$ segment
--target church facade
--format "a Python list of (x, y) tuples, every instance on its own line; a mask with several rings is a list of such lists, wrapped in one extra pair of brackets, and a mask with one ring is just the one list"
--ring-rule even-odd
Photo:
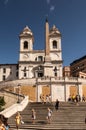
[[(34, 36), (32, 30), (27, 26), (22, 30), (19, 36), (20, 43), (18, 44), (20, 45), (19, 52), (19, 56), (18, 63), (16, 64), (0, 64), (0, 87), (8, 87), (15, 90), (13, 90), (16, 94), (18, 91), (18, 95), (20, 93), (28, 96), (31, 101), (35, 101), (40, 102), (40, 96), (41, 94), (45, 96), (50, 94), (51, 96), (51, 100), (54, 101), (57, 99), (61, 101), (68, 101), (69, 95), (75, 95), (79, 94), (81, 98), (84, 94), (86, 98), (86, 79), (85, 79), (78, 77), (72, 77), (65, 75), (64, 77), (63, 72), (63, 62), (62, 55), (61, 38), (61, 34), (59, 30), (58, 30), (54, 24), (51, 29), (49, 26), (48, 20), (46, 20), (44, 28), (45, 32), (45, 49), (43, 50), (34, 50), (33, 48), (35, 43), (34, 42)], [(40, 45), (42, 44), (40, 43), (39, 43)]]
[[(0, 81), (7, 81), (19, 79), (33, 78), (46, 77), (62, 77), (62, 73), (63, 63), (62, 56), (61, 39), (61, 34), (54, 24), (50, 30), (48, 20), (46, 20), (45, 25), (45, 43), (45, 49), (43, 50), (34, 50), (33, 47), (35, 43), (34, 42), (34, 36), (32, 31), (27, 25), (20, 34), (19, 36), (20, 42), (20, 46), (19, 55), (18, 64), (0, 64)], [(39, 43), (40, 45), (42, 44), (40, 43)]]

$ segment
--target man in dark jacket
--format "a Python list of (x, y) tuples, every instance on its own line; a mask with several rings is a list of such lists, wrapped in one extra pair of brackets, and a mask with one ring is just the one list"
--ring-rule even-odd
[(58, 110), (59, 106), (59, 100), (57, 98), (55, 105), (55, 109)]

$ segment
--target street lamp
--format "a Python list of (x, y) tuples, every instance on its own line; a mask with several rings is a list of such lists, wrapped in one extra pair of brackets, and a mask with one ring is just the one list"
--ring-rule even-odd
[(20, 93), (20, 84), (18, 84), (18, 99), (17, 103), (20, 103), (20, 97), (19, 99)]
[(79, 96), (79, 87), (78, 76), (77, 79), (77, 93)]
[(36, 78), (36, 91), (37, 95), (35, 96), (37, 96), (36, 99), (37, 103), (38, 101), (38, 78)]
[(66, 103), (66, 88), (65, 77), (64, 78), (64, 99)]
[(50, 78), (50, 99), (52, 103), (52, 87), (51, 76)]

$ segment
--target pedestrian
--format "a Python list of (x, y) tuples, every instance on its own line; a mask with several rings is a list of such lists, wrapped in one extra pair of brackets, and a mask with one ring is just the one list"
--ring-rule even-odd
[(51, 96), (49, 93), (49, 103), (52, 103)]
[(42, 102), (44, 105), (45, 101), (45, 97), (43, 93), (42, 98)]
[(47, 121), (50, 125), (51, 121), (52, 111), (49, 107), (48, 107), (47, 111), (48, 109), (47, 117)]
[(55, 109), (58, 110), (59, 106), (59, 100), (57, 98), (55, 105)]
[(42, 93), (40, 96), (40, 100), (42, 103)]
[(71, 102), (72, 100), (71, 94), (70, 96), (69, 94), (68, 102)]
[(3, 123), (0, 119), (0, 130), (5, 130), (5, 128)]
[(41, 101), (44, 105), (45, 99), (44, 94), (43, 96), (41, 93), (40, 98)]
[(32, 109), (32, 124), (35, 124), (36, 117), (36, 113), (35, 109)]
[(21, 116), (19, 112), (18, 111), (15, 118), (16, 124), (16, 126), (17, 130), (19, 129), (19, 126), (21, 122)]
[(82, 102), (85, 102), (86, 99), (84, 95), (82, 97)]
[(10, 130), (10, 127), (8, 123), (6, 121), (5, 123), (5, 127), (4, 125), (5, 129), (6, 130)]
[(49, 103), (49, 97), (50, 96), (46, 95), (46, 103)]
[(75, 98), (76, 100), (76, 105), (79, 105), (79, 95), (77, 94)]
[(76, 100), (75, 101), (76, 97), (73, 93), (72, 98), (72, 102), (75, 102)]

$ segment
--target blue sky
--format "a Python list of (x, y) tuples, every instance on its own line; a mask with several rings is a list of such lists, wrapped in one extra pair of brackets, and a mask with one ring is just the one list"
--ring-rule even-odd
[(44, 49), (45, 44), (44, 33), (44, 29), (46, 16), (48, 16), (48, 20), (49, 22), (50, 28), (55, 24), (56, 26), (60, 31), (62, 35), (62, 49), (63, 65), (66, 66), (68, 65), (76, 59), (86, 55), (86, 0), (0, 0), (0, 64), (13, 63), (11, 64), (16, 63), (18, 62), (19, 54), (19, 35), (20, 33), (27, 24), (32, 31), (33, 32), (35, 41), (34, 42), (34, 49)]

